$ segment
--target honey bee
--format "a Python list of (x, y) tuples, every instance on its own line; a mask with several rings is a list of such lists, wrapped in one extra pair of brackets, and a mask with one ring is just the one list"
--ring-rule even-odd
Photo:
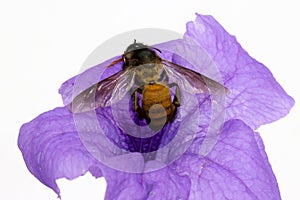
[[(108, 68), (118, 63), (123, 62), (122, 70), (103, 80), (89, 87), (75, 97), (70, 105), (70, 110), (74, 113), (78, 113), (90, 111), (100, 107), (104, 107), (109, 106), (117, 102), (130, 92), (133, 105), (133, 111), (138, 115), (140, 119), (144, 119), (152, 130), (157, 131), (164, 127), (168, 123), (173, 121), (177, 112), (177, 108), (181, 106), (181, 90), (187, 90), (193, 93), (209, 93), (215, 89), (221, 89), (228, 90), (225, 86), (199, 73), (171, 62), (163, 59), (157, 54), (162, 52), (156, 48), (135, 42), (128, 46), (121, 58), (111, 63)], [(174, 94), (173, 96), (171, 90), (173, 88)]]

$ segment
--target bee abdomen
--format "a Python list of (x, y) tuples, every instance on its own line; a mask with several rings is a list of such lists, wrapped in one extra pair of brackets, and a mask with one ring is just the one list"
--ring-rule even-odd
[(149, 85), (145, 85), (143, 90), (142, 97), (142, 107), (145, 113), (145, 117), (149, 122), (151, 126), (149, 127), (155, 130), (156, 129), (161, 129), (167, 122), (171, 121), (174, 115), (175, 110), (175, 106), (173, 104), (171, 100), (171, 96), (169, 88), (161, 84), (147, 84)]

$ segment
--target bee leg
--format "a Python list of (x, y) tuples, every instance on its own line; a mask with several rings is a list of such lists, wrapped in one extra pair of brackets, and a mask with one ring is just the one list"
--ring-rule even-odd
[[(169, 106), (171, 106), (171, 110), (172, 110), (170, 114), (168, 116), (168, 121), (173, 122), (176, 117), (177, 111), (177, 105), (176, 107), (173, 103)], [(166, 122), (165, 126), (167, 124)]]
[(172, 103), (171, 105), (172, 107), (171, 106), (172, 111), (170, 116), (169, 119), (172, 123), (176, 117), (177, 111), (177, 106), (178, 108), (181, 104), (181, 97), (179, 87), (176, 83), (172, 83), (167, 86), (170, 88), (171, 88), (175, 86), (176, 87), (175, 92), (174, 98)]
[(179, 87), (176, 83), (172, 83), (167, 86), (170, 88), (175, 86), (176, 88), (174, 97), (173, 101), (173, 105), (174, 104), (176, 108), (180, 106), (181, 104), (181, 97)]

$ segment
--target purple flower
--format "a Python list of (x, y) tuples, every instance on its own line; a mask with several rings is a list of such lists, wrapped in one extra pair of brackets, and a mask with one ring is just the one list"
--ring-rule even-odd
[[(139, 137), (133, 134), (139, 132), (135, 126), (126, 126), (136, 116), (121, 114), (128, 113), (128, 101), (120, 102), (115, 107), (99, 108), (96, 112), (79, 115), (75, 115), (69, 111), (68, 107), (72, 97), (88, 86), (99, 81), (99, 74), (103, 72), (101, 80), (121, 70), (121, 64), (107, 69), (102, 67), (108, 65), (115, 58), (96, 66), (65, 82), (60, 89), (65, 106), (44, 113), (21, 127), (18, 143), (29, 171), (39, 180), (60, 195), (56, 180), (63, 177), (73, 179), (84, 174), (89, 171), (96, 177), (105, 177), (107, 184), (106, 199), (281, 199), (277, 183), (266, 155), (262, 141), (258, 133), (254, 131), (261, 125), (272, 122), (286, 115), (294, 104), (293, 99), (287, 95), (266, 67), (252, 58), (243, 50), (234, 37), (230, 35), (210, 16), (197, 15), (196, 21), (187, 23), (187, 31), (182, 39), (156, 45), (162, 52), (161, 56), (165, 59), (186, 67), (219, 81), (223, 80), (224, 85), (230, 90), (230, 94), (221, 99), (203, 94), (192, 97), (187, 93), (183, 92), (183, 100), (187, 106), (181, 109), (176, 119), (157, 134), (150, 137)], [(130, 132), (131, 136), (124, 133), (124, 126)], [(114, 114), (117, 109), (118, 115)]]

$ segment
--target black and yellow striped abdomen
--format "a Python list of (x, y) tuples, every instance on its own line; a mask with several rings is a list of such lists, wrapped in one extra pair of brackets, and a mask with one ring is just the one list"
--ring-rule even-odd
[(158, 130), (162, 128), (165, 124), (173, 119), (176, 109), (172, 102), (171, 95), (169, 88), (166, 86), (161, 84), (153, 83), (155, 84), (150, 84), (144, 85), (144, 86), (142, 94), (142, 108), (145, 114), (146, 121), (147, 120), (150, 124), (150, 128), (154, 130)]

